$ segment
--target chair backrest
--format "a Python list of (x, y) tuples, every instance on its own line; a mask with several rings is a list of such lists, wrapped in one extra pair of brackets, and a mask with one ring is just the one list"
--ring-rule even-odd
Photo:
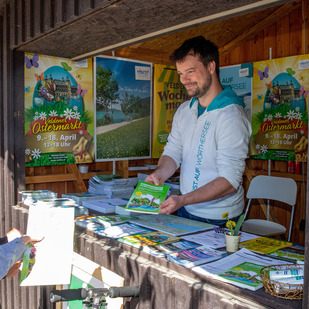
[(246, 196), (249, 199), (256, 199), (260, 198), (280, 201), (286, 203), (290, 205), (295, 205), (296, 201), (297, 193), (297, 185), (295, 181), (291, 178), (278, 177), (270, 176), (261, 175), (254, 177), (250, 183)]

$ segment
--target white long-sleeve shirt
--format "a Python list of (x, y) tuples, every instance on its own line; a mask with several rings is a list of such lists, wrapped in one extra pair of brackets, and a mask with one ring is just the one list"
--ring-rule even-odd
[(163, 154), (172, 157), (178, 167), (181, 166), (180, 185), (181, 194), (185, 194), (198, 188), (219, 177), (225, 177), (236, 190), (235, 192), (213, 201), (184, 206), (189, 213), (197, 216), (210, 219), (222, 219), (222, 214), (228, 211), (230, 218), (240, 215), (244, 206), (244, 191), (242, 185), (242, 178), (245, 166), (245, 160), (248, 155), (248, 148), (251, 132), (251, 125), (246, 116), (243, 109), (243, 102), (235, 93), (231, 88), (225, 88), (211, 103), (203, 114), (198, 118), (198, 101), (194, 98), (183, 103), (176, 112), (173, 119), (172, 129), (165, 147)]

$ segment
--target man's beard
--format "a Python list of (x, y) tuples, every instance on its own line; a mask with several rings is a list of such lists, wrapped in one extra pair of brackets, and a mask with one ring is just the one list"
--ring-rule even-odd
[(187, 91), (188, 95), (191, 97), (195, 97), (199, 98), (207, 94), (211, 86), (212, 82), (212, 78), (211, 75), (202, 86), (202, 88), (200, 88), (196, 83), (196, 89), (191, 91), (192, 90)]

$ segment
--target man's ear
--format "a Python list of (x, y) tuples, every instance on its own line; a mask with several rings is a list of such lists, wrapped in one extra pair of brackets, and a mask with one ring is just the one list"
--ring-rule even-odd
[(216, 72), (216, 65), (215, 61), (211, 61), (213, 62), (209, 62), (208, 65), (208, 69), (210, 73), (210, 74), (214, 75)]

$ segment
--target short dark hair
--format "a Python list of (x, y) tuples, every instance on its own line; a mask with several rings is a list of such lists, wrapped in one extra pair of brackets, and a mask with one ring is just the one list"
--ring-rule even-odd
[(177, 62), (181, 62), (186, 56), (192, 52), (195, 55), (199, 55), (201, 61), (206, 67), (210, 62), (214, 61), (216, 65), (216, 73), (219, 79), (219, 54), (218, 47), (212, 42), (206, 39), (202, 36), (197, 36), (184, 41), (182, 45), (178, 48), (171, 54), (170, 59), (174, 65)]

